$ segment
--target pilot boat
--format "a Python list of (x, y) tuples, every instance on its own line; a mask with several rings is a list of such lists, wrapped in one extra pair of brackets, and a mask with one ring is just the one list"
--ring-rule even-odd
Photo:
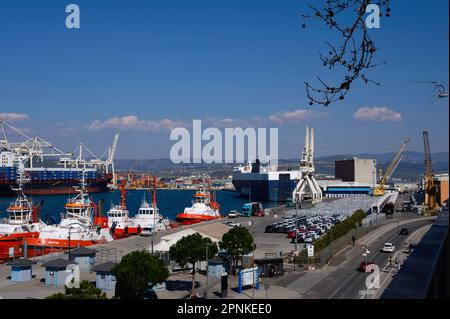
[(0, 223), (0, 263), (7, 261), (12, 258), (23, 257), (23, 250), (21, 246), (22, 243), (25, 238), (29, 238), (38, 237), (43, 223), (38, 221), (38, 213), (43, 203), (36, 206), (26, 197), (20, 184), (19, 189), (16, 189), (17, 197), (14, 202), (10, 204), (6, 211), (8, 214), (8, 218)]
[(64, 206), (64, 212), (59, 224), (55, 225), (46, 225), (40, 229), (39, 236), (25, 239), (23, 245), (27, 252), (29, 257), (47, 254), (52, 252), (61, 251), (73, 248), (83, 247), (114, 240), (107, 227), (103, 227), (94, 223), (94, 219), (98, 216), (97, 206), (89, 197), (86, 190), (83, 176), (81, 187), (75, 189), (79, 193), (74, 197), (69, 199)]
[(183, 213), (176, 214), (176, 221), (184, 225), (188, 225), (197, 223), (221, 218), (220, 212), (220, 205), (216, 202), (214, 194), (208, 189), (202, 186), (201, 185), (194, 195), (191, 207), (186, 207)]

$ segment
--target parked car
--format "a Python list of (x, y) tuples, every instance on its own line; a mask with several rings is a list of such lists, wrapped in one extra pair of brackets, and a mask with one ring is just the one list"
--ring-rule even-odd
[(266, 226), (266, 227), (264, 232), (267, 233), (273, 233), (274, 231), (274, 226), (270, 225)]
[(236, 227), (241, 226), (239, 225), (241, 224), (230, 221), (225, 221), (224, 224), (231, 227)]
[(382, 249), (382, 252), (388, 252), (393, 253), (395, 251), (395, 247), (392, 243), (386, 242), (388, 243), (385, 243)]
[(305, 237), (303, 241), (305, 243), (312, 243), (313, 241), (314, 240), (310, 237)]
[(145, 227), (141, 230), (140, 235), (140, 236), (147, 237), (147, 236), (151, 236), (152, 234), (152, 227)]
[(283, 233), (284, 231), (284, 227), (282, 226), (277, 226), (274, 230), (275, 233)]
[[(370, 261), (367, 262), (367, 264), (364, 260), (363, 263), (362, 261), (358, 268), (358, 271), (365, 272), (367, 272), (367, 267), (370, 265), (375, 264), (374, 262)], [(373, 269), (370, 271), (372, 272), (375, 270)]]
[(407, 228), (403, 228), (401, 229), (399, 234), (402, 235), (409, 235), (409, 230)]
[(287, 233), (287, 238), (294, 238), (296, 237), (298, 232), (297, 231), (296, 229), (292, 230)]
[(240, 213), (239, 212), (235, 210), (231, 210), (228, 215), (229, 218), (236, 218), (240, 216)]

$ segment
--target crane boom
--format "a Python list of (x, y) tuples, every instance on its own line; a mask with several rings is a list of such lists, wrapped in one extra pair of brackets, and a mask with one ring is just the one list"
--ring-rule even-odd
[(425, 193), (425, 204), (429, 210), (433, 210), (437, 207), (436, 200), (436, 188), (433, 181), (433, 175), (431, 155), (430, 148), (429, 140), (428, 131), (424, 131), (423, 134), (424, 145), (425, 163), (425, 175), (424, 177), (425, 185), (424, 189)]
[(386, 171), (384, 175), (380, 181), (379, 185), (374, 191), (374, 196), (380, 196), (384, 195), (384, 186), (388, 180), (389, 180), (399, 163), (402, 157), (402, 154), (405, 149), (408, 142), (409, 142), (409, 138), (407, 137), (401, 145), (394, 157), (392, 161)]

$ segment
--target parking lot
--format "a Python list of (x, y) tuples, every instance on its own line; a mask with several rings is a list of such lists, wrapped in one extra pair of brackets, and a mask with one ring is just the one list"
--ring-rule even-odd
[(317, 240), (325, 234), (335, 225), (345, 220), (347, 217), (341, 214), (333, 214), (328, 216), (310, 216), (302, 215), (286, 217), (279, 221), (266, 225), (264, 232), (267, 233), (278, 233), (285, 234), (291, 239), (292, 243), (306, 243), (304, 244), (312, 243)]

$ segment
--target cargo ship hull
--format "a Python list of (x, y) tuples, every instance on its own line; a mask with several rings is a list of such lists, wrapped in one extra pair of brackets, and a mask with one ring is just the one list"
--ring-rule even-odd
[[(25, 195), (58, 195), (73, 194), (75, 188), (79, 183), (81, 176), (81, 170), (48, 169), (34, 169), (25, 171), (30, 180), (28, 183), (24, 184), (23, 189)], [(112, 174), (108, 174), (92, 170), (90, 170), (86, 179), (86, 188), (89, 193), (96, 193), (108, 191), (108, 185), (113, 178)], [(11, 189), (17, 186), (17, 169), (14, 167), (10, 168), (0, 168), (0, 197), (8, 197), (17, 194)]]
[(242, 197), (249, 198), (250, 201), (271, 202), (282, 202), (292, 198), (292, 194), (300, 178), (301, 174), (299, 171), (278, 171), (280, 172), (256, 173), (248, 173), (234, 172), (232, 182), (233, 185), (237, 191)]
[(202, 214), (185, 214), (181, 213), (176, 216), (176, 221), (182, 224), (183, 225), (189, 225), (199, 223), (216, 219), (219, 219), (220, 217), (211, 216), (207, 216)]

